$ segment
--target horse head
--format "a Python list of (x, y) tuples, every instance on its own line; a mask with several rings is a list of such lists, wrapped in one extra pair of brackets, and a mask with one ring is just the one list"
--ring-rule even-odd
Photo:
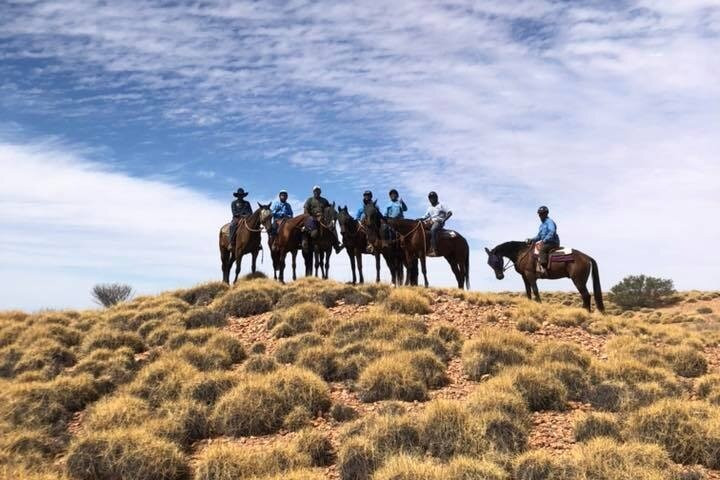
[(501, 281), (504, 277), (504, 264), (502, 255), (496, 254), (496, 249), (490, 250), (486, 246), (485, 250), (488, 255), (488, 264), (493, 270), (497, 279)]
[(378, 208), (377, 207), (377, 200), (366, 204), (364, 206), (363, 224), (366, 228), (366, 235), (370, 244), (374, 244), (378, 239), (382, 217)]
[(272, 212), (270, 208), (271, 203), (266, 204), (262, 204), (258, 202), (259, 219), (259, 223), (268, 231), (269, 231), (272, 225)]
[(344, 236), (349, 229), (353, 219), (349, 212), (348, 208), (349, 207), (345, 206), (338, 209), (337, 217), (337, 221), (340, 225), (340, 231)]

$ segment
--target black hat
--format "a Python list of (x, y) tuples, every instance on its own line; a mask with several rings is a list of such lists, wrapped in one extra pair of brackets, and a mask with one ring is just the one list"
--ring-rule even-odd
[(537, 212), (539, 214), (549, 214), (549, 210), (548, 207), (544, 206), (540, 206)]
[(370, 190), (366, 190), (363, 194), (363, 196), (368, 196), (372, 197), (373, 195), (371, 191)]
[(394, 188), (389, 191), (389, 195), (394, 195), (392, 194), (399, 195), (398, 191)]
[(247, 196), (249, 192), (245, 192), (243, 188), (239, 188), (236, 192), (233, 193), (233, 196), (240, 198), (243, 198)]
[(428, 198), (437, 198), (438, 196), (436, 192), (435, 191), (431, 191), (430, 193), (429, 191)]

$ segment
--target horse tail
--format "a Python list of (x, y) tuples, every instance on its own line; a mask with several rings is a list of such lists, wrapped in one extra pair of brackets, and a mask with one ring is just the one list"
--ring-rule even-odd
[(603, 300), (598, 267), (596, 261), (591, 257), (589, 257), (592, 267), (593, 294), (594, 296), (597, 309), (601, 312), (604, 312), (605, 309)]

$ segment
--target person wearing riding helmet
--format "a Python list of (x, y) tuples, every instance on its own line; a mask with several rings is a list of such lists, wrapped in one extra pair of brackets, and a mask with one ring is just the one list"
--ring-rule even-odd
[(371, 191), (367, 190), (363, 193), (363, 200), (362, 205), (358, 209), (355, 216), (355, 220), (360, 221), (364, 214), (365, 205), (373, 202), (373, 195)]
[(390, 203), (386, 207), (385, 216), (390, 219), (404, 219), (404, 214), (408, 209), (404, 201), (399, 197), (399, 193), (395, 188), (389, 191)]
[(286, 190), (281, 190), (278, 196), (278, 200), (274, 201), (270, 207), (273, 220), (271, 229), (269, 233), (271, 240), (277, 235), (278, 227), (282, 221), (293, 217), (293, 211), (291, 205), (287, 202), (288, 198), (288, 194)]
[[(307, 199), (303, 207), (304, 213), (310, 216), (305, 223), (303, 241), (303, 250), (307, 250), (309, 246), (309, 238), (312, 232), (317, 229), (318, 222), (322, 217), (324, 209), (330, 206), (330, 202), (321, 195), (322, 192), (320, 187), (317, 185), (313, 187), (313, 195)], [(344, 247), (339, 241), (336, 233), (332, 230), (333, 238), (333, 247), (338, 254)]]
[(527, 239), (525, 243), (532, 244), (537, 242), (541, 242), (540, 251), (540, 262), (543, 273), (547, 268), (549, 253), (552, 250), (559, 247), (560, 241), (557, 231), (557, 227), (554, 221), (549, 218), (549, 209), (545, 206), (540, 206), (537, 212), (541, 222), (538, 234), (534, 237)]
[(430, 203), (425, 215), (422, 220), (430, 223), (431, 245), (430, 251), (426, 254), (429, 256), (437, 256), (437, 239), (439, 231), (443, 228), (446, 221), (452, 216), (452, 212), (439, 202), (438, 196), (436, 192), (432, 191), (428, 194), (428, 199)]
[(229, 234), (230, 240), (228, 246), (228, 250), (233, 250), (237, 230), (240, 219), (248, 216), (252, 214), (252, 208), (249, 202), (244, 199), (249, 194), (242, 188), (240, 188), (232, 195), (237, 198), (231, 204), (232, 219), (229, 228)]

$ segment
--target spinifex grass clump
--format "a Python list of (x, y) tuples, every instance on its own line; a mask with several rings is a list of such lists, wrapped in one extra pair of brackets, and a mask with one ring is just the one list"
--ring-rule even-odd
[(305, 407), (313, 416), (327, 411), (330, 406), (329, 390), (327, 384), (314, 374), (305, 370), (289, 367), (264, 375), (250, 376), (220, 398), (215, 407), (213, 415), (213, 422), (217, 431), (226, 435), (243, 436), (273, 433), (279, 430), (288, 414), (297, 406)]
[(462, 354), (463, 366), (466, 373), (472, 380), (480, 380), (483, 375), (496, 373), (501, 367), (522, 364), (527, 360), (533, 348), (527, 337), (519, 333), (497, 329), (484, 329), (479, 332), (470, 340), (464, 343)]
[(188, 478), (188, 469), (186, 459), (176, 446), (143, 430), (134, 429), (130, 430), (117, 430), (89, 433), (78, 438), (71, 444), (67, 457), (67, 472), (74, 480), (115, 480), (120, 478), (152, 480), (183, 480)]
[(273, 331), (274, 336), (279, 338), (283, 337), (287, 337), (312, 330), (314, 322), (322, 319), (328, 316), (327, 310), (323, 306), (316, 303), (308, 302), (304, 302), (284, 310), (276, 311), (271, 317), (266, 324), (267, 328)]
[(392, 311), (405, 314), (425, 314), (431, 312), (430, 303), (426, 295), (416, 288), (405, 288), (394, 289), (387, 297), (384, 302), (386, 308)]

